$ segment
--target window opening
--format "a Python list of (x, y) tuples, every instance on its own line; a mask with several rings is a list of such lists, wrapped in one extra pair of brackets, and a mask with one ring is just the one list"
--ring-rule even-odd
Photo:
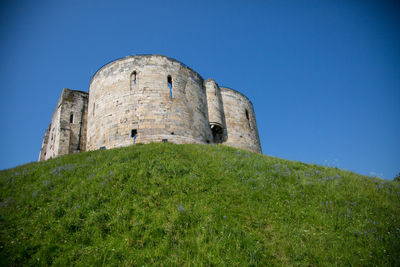
[(70, 117), (70, 123), (73, 123), (73, 114), (71, 114)]
[(252, 129), (251, 126), (250, 122), (250, 118), (249, 113), (247, 109), (245, 109), (245, 112), (248, 123), (249, 128)]
[(167, 79), (169, 90), (170, 88), (170, 98), (173, 98), (172, 89), (172, 78), (169, 74), (167, 78)]
[(134, 140), (134, 145), (137, 137), (137, 129), (132, 129), (131, 132), (131, 136)]
[(168, 141), (168, 139), (162, 139), (163, 144), (164, 143), (167, 143)]
[(136, 71), (133, 71), (131, 75), (131, 90), (135, 84), (136, 85), (137, 74)]
[(215, 143), (222, 143), (224, 140), (224, 132), (223, 128), (219, 125), (215, 124), (212, 124), (210, 125), (213, 137), (214, 144)]

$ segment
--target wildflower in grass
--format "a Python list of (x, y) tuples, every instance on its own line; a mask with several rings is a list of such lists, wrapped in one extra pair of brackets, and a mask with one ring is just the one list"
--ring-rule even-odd
[(185, 210), (182, 206), (182, 205), (181, 203), (178, 207), (177, 205), (178, 211), (182, 213), (183, 212), (185, 212)]
[(223, 218), (224, 219), (228, 218), (224, 215)]
[(38, 190), (32, 193), (32, 198), (34, 198), (38, 195), (39, 191)]
[(347, 218), (350, 218), (351, 216), (351, 211), (348, 207), (347, 209), (347, 214), (343, 215)]
[(194, 173), (193, 178), (197, 178), (197, 175), (195, 174)]

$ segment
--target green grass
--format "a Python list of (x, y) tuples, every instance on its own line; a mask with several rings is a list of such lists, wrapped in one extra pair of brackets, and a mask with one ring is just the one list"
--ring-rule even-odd
[(367, 265), (386, 266), (400, 265), (400, 183), (363, 176), (339, 169), (284, 160), (222, 146), (206, 145), (180, 145), (157, 143), (109, 150), (102, 150), (66, 156), (38, 163), (32, 163), (0, 172), (0, 263), (7, 266), (20, 265), (97, 265), (209, 265), (246, 266), (250, 265), (303, 266)]

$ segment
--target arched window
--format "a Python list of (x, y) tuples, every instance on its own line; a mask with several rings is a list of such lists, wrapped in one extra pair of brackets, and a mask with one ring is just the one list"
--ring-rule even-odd
[(172, 89), (172, 78), (169, 74), (167, 78), (167, 79), (169, 90), (170, 88), (170, 98), (173, 98)]
[(133, 71), (131, 74), (131, 80), (130, 78), (131, 84), (131, 89), (136, 85), (137, 75), (136, 71)]
[(73, 114), (71, 112), (70, 117), (70, 123), (73, 123)]

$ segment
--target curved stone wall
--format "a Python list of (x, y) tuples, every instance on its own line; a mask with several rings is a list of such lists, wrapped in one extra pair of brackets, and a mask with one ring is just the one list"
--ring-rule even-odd
[(254, 109), (252, 103), (247, 97), (236, 91), (230, 88), (220, 87), (224, 109), (227, 132), (227, 138), (224, 144), (230, 146), (260, 153), (262, 153), (258, 132)]
[(84, 151), (127, 146), (137, 143), (162, 142), (166, 141), (179, 144), (194, 143), (217, 143), (261, 153), (260, 143), (253, 105), (247, 97), (233, 89), (221, 87), (212, 79), (204, 80), (198, 73), (176, 60), (160, 55), (135, 55), (113, 61), (100, 68), (92, 78), (88, 95), (86, 92), (64, 89), (52, 118), (51, 123), (45, 134), (38, 160), (45, 160), (52, 157)]
[(158, 142), (166, 140), (176, 143), (205, 143), (212, 142), (213, 137), (210, 129), (207, 110), (207, 98), (202, 77), (197, 73), (176, 60), (158, 55), (141, 55), (128, 57), (111, 62), (100, 69), (93, 77), (90, 85), (89, 96), (87, 135), (87, 150), (95, 150), (103, 147), (110, 148), (130, 145), (134, 143), (141, 143)]

